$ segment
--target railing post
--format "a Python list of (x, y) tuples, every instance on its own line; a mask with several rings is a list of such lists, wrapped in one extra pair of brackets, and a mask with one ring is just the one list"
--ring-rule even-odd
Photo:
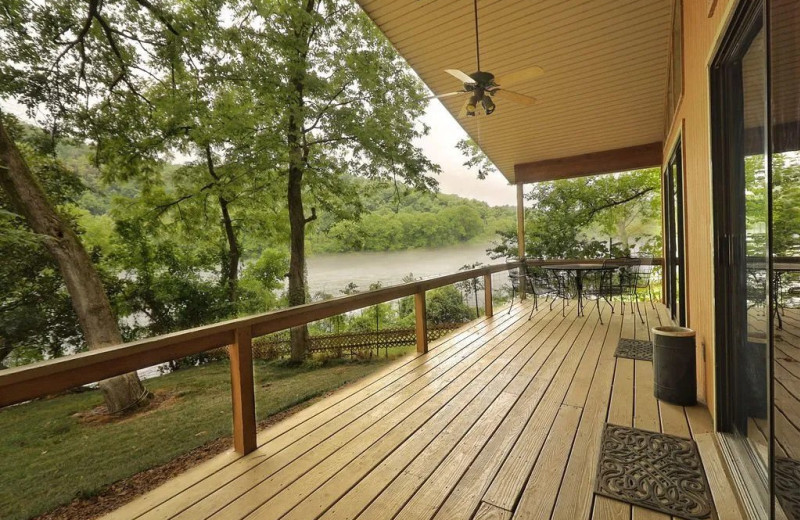
[[(518, 258), (524, 265), (525, 259), (525, 219), (524, 196), (524, 185), (520, 182), (517, 186), (517, 228), (518, 250)], [(520, 300), (526, 300), (526, 290), (525, 283), (526, 281), (524, 267), (519, 267), (519, 294)]]
[(426, 306), (425, 291), (415, 293), (415, 310), (416, 340), (417, 352), (422, 353), (427, 353), (428, 351), (427, 329), (426, 312)]
[(493, 316), (492, 286), (492, 277), (491, 273), (487, 273), (489, 274), (484, 275), (484, 281), (485, 303), (485, 315), (487, 318)]
[(248, 325), (237, 329), (235, 333), (235, 343), (229, 347), (233, 414), (233, 429), (234, 447), (237, 452), (244, 455), (255, 450), (257, 446), (256, 434), (255, 404), (252, 353), (252, 331)]

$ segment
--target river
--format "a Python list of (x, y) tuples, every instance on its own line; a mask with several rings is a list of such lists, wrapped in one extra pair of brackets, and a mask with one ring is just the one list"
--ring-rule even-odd
[(415, 278), (429, 278), (457, 272), (464, 265), (479, 262), (486, 264), (503, 263), (503, 259), (492, 260), (485, 253), (490, 244), (469, 244), (435, 249), (423, 249), (383, 252), (360, 252), (314, 255), (307, 258), (309, 292), (313, 295), (319, 291), (323, 291), (334, 296), (340, 296), (342, 290), (351, 282), (355, 283), (360, 291), (368, 290), (371, 283), (379, 282), (384, 286), (402, 283), (404, 277), (412, 273)]
[[(401, 283), (404, 277), (412, 273), (415, 278), (430, 278), (456, 272), (464, 265), (479, 262), (486, 264), (503, 263), (503, 259), (492, 260), (485, 253), (490, 244), (468, 244), (434, 249), (422, 249), (386, 252), (360, 252), (313, 255), (307, 258), (309, 293), (313, 295), (322, 291), (337, 297), (343, 295), (341, 291), (351, 282), (356, 283), (358, 291), (366, 291), (372, 283), (380, 282), (383, 287)], [(142, 379), (148, 379), (160, 375), (159, 365), (137, 371)], [(507, 282), (507, 274), (498, 272), (493, 279), (495, 291)], [(483, 295), (479, 292), (478, 304), (483, 309)]]

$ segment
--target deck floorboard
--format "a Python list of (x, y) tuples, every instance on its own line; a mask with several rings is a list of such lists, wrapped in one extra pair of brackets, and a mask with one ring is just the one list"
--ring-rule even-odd
[(432, 345), (428, 354), (409, 356), (378, 373), (345, 388), (258, 435), (259, 449), (243, 458), (229, 452), (208, 461), (113, 512), (106, 518), (171, 519), (417, 519), (608, 519), (641, 520), (670, 517), (593, 494), (595, 468), (603, 425), (605, 421), (688, 437), (712, 433), (711, 417), (703, 406), (685, 408), (658, 402), (653, 396), (652, 363), (613, 357), (619, 337), (649, 339), (650, 329), (668, 319), (664, 307), (641, 303), (642, 318), (628, 306), (625, 313), (601, 303), (602, 325), (592, 301), (584, 317), (577, 317), (574, 301), (563, 316), (560, 307), (542, 304), (529, 320), (530, 300), (467, 325)]

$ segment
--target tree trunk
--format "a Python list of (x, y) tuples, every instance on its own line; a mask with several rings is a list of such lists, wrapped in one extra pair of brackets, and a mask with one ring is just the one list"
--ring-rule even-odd
[[(59, 216), (8, 134), (0, 119), (0, 184), (17, 210), (24, 216), (34, 232), (42, 236), (44, 245), (57, 261), (89, 349), (94, 349), (123, 343), (117, 322), (98, 274), (87, 253), (76, 234)], [(137, 404), (146, 392), (136, 373), (129, 373), (99, 382), (109, 413), (115, 413), (126, 410)]]
[[(287, 192), (290, 227), (290, 254), (288, 300), (290, 306), (300, 305), (306, 303), (305, 256), (305, 230), (306, 220), (303, 207), (302, 194), (302, 184), (303, 168), (290, 166)], [(291, 362), (300, 363), (305, 359), (308, 334), (308, 327), (304, 325), (291, 329)]]
[[(228, 245), (228, 249), (227, 260), (222, 270), (224, 276), (228, 287), (228, 298), (231, 303), (235, 305), (237, 296), (239, 264), (241, 255), (235, 230), (233, 226), (229, 210), (229, 201), (220, 195), (218, 199), (222, 215), (222, 223)], [(219, 177), (216, 172), (210, 145), (206, 145), (205, 150), (208, 170), (210, 175), (215, 181), (219, 181)]]
[[(287, 137), (287, 145), (289, 158), (287, 200), (290, 225), (290, 254), (288, 300), (290, 306), (300, 305), (306, 303), (305, 225), (316, 216), (307, 219), (304, 212), (302, 196), (303, 178), (309, 151), (304, 139), (304, 89), (308, 66), (307, 57), (311, 24), (308, 17), (304, 17), (295, 31), (298, 45), (297, 61), (289, 67), (290, 72), (291, 98), (289, 102)], [(300, 363), (305, 359), (307, 351), (308, 335), (307, 325), (292, 328), (290, 335), (291, 359), (292, 363)], [(307, 0), (304, 9), (307, 15), (315, 10), (315, 0)]]

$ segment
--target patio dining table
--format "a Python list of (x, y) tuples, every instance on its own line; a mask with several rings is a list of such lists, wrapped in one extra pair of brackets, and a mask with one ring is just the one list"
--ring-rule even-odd
[(578, 316), (583, 316), (583, 273), (587, 271), (615, 271), (620, 266), (612, 265), (607, 265), (591, 263), (572, 263), (568, 264), (548, 264), (540, 266), (544, 269), (555, 271), (567, 271), (575, 274), (576, 293), (578, 302), (577, 307), (577, 312)]

